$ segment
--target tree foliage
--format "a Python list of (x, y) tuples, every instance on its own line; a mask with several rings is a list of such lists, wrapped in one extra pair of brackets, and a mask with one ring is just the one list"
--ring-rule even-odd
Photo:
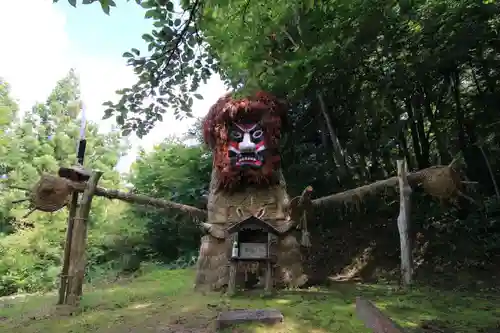
[[(76, 146), (79, 135), (79, 123), (77, 119), (80, 113), (79, 82), (76, 73), (71, 71), (67, 76), (59, 81), (45, 103), (36, 104), (31, 111), (26, 111), (21, 121), (17, 121), (18, 106), (9, 94), (8, 86), (4, 81), (0, 87), (0, 119), (9, 119), (9, 123), (0, 123), (0, 150), (2, 158), (2, 190), (0, 196), (0, 294), (8, 294), (19, 290), (30, 291), (56, 286), (56, 277), (59, 273), (67, 214), (66, 210), (51, 214), (36, 212), (23, 219), (28, 210), (25, 204), (13, 204), (12, 201), (22, 198), (25, 194), (18, 189), (9, 189), (9, 185), (30, 188), (43, 172), (56, 173), (59, 166), (68, 166), (76, 163)], [(87, 156), (85, 162), (87, 168), (104, 170), (102, 185), (110, 187), (121, 187), (120, 175), (114, 170), (119, 158), (128, 150), (128, 145), (122, 140), (119, 132), (115, 131), (108, 134), (99, 134), (96, 124), (89, 122), (87, 129)], [(116, 224), (123, 206), (119, 204), (109, 207), (106, 201), (97, 198), (94, 203), (90, 219), (91, 229), (89, 237), (90, 247), (90, 267), (101, 258), (103, 249), (109, 246), (116, 246), (117, 242), (109, 243), (110, 235), (124, 229)], [(118, 237), (129, 236), (131, 232)]]
[[(154, 30), (149, 34), (143, 34), (142, 38), (148, 45), (148, 54), (144, 55), (136, 48), (132, 48), (128, 51), (123, 53), (123, 57), (127, 59), (127, 64), (133, 67), (139, 81), (131, 87), (125, 87), (117, 92), (121, 97), (117, 104), (110, 101), (103, 103), (106, 107), (104, 119), (114, 116), (118, 125), (122, 128), (124, 136), (134, 132), (140, 137), (146, 135), (153, 127), (155, 123), (163, 120), (163, 114), (169, 109), (173, 110), (177, 119), (192, 117), (191, 109), (194, 99), (202, 99), (201, 95), (196, 92), (201, 82), (206, 83), (213, 72), (217, 69), (217, 65), (211, 55), (205, 51), (203, 38), (198, 26), (206, 2), (199, 0), (182, 2), (182, 8), (177, 8), (172, 0), (135, 0), (145, 11), (145, 18), (153, 21)], [(83, 5), (99, 1), (105, 13), (109, 15), (109, 9), (117, 4), (111, 0), (83, 0)], [(68, 0), (74, 6), (78, 5), (76, 0)]]
[[(60, 272), (67, 220), (67, 209), (52, 214), (36, 212), (24, 218), (28, 207), (24, 204), (11, 203), (25, 195), (22, 191), (8, 186), (31, 187), (43, 172), (56, 173), (59, 166), (73, 165), (76, 160), (76, 144), (79, 137), (79, 126), (80, 106), (78, 77), (74, 71), (70, 71), (67, 76), (59, 81), (45, 102), (37, 104), (18, 121), (18, 106), (11, 96), (8, 84), (0, 80), (0, 150), (2, 158), (0, 202), (0, 295), (8, 295), (19, 291), (28, 292), (53, 289), (57, 285)], [(195, 224), (174, 214), (152, 211), (101, 198), (95, 198), (91, 210), (87, 251), (87, 278), (91, 279), (138, 270), (141, 261), (155, 259), (170, 262), (182, 256), (191, 258), (197, 249), (200, 232)], [(202, 201), (209, 182), (211, 163), (210, 154), (200, 146), (189, 147), (172, 140), (157, 146), (151, 153), (142, 152), (132, 169), (129, 179), (135, 191), (199, 206), (205, 205)], [(110, 188), (124, 188), (125, 181), (115, 169), (118, 161), (130, 148), (116, 129), (106, 134), (100, 133), (96, 124), (89, 122), (87, 126), (87, 154), (84, 162), (87, 169), (99, 169), (105, 173), (99, 185)]]
[[(178, 202), (202, 208), (206, 205), (204, 198), (208, 193), (208, 187), (211, 171), (211, 155), (200, 146), (189, 147), (177, 141), (169, 140), (155, 147), (151, 153), (142, 152), (132, 168), (130, 181), (133, 186), (135, 192)], [(192, 220), (175, 214), (141, 208), (132, 207), (130, 211), (134, 219), (144, 221), (148, 235), (148, 242), (155, 257), (167, 262), (172, 261), (180, 257), (196, 255), (201, 235), (201, 230)]]

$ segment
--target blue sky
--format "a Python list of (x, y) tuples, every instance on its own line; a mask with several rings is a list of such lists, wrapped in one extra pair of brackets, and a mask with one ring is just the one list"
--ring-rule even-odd
[(79, 54), (97, 54), (106, 55), (112, 57), (120, 57), (126, 50), (135, 47), (141, 50), (146, 50), (145, 43), (141, 38), (142, 34), (151, 32), (152, 28), (152, 21), (144, 18), (145, 10), (133, 1), (126, 1), (122, 0), (117, 6), (112, 8), (109, 16), (104, 14), (99, 3), (95, 3), (88, 5), (78, 5), (77, 8), (72, 7), (66, 0), (61, 0), (54, 5), (63, 11), (67, 19), (66, 31), (75, 47), (75, 51)]
[[(86, 118), (97, 123), (102, 131), (108, 131), (114, 123), (114, 119), (103, 121), (102, 116), (105, 108), (102, 103), (109, 100), (115, 101), (119, 98), (114, 91), (130, 86), (136, 82), (137, 78), (122, 56), (124, 52), (134, 47), (144, 51), (148, 49), (141, 36), (151, 31), (153, 21), (144, 18), (145, 10), (133, 1), (117, 1), (117, 7), (112, 8), (109, 16), (104, 13), (98, 3), (73, 7), (65, 0), (61, 0), (53, 5), (51, 0), (0, 0), (0, 31), (15, 31), (16, 33), (2, 35), (2, 52), (0, 52), (0, 75), (10, 83), (14, 97), (18, 99), (22, 111), (26, 110), (36, 102), (44, 101), (55, 85), (57, 81), (66, 75), (70, 68), (75, 68), (80, 78), (81, 98), (86, 106)], [(128, 156), (120, 161), (118, 168), (122, 172), (127, 171), (136, 156), (139, 146), (148, 150), (168, 137), (182, 135), (193, 124), (194, 119), (178, 121), (170, 113), (144, 138), (140, 140), (133, 135), (130, 137), (133, 147)], [(198, 92), (205, 100), (195, 100), (193, 107), (193, 114), (198, 117), (205, 115), (209, 107), (227, 91), (217, 75), (205, 85), (201, 86)]]

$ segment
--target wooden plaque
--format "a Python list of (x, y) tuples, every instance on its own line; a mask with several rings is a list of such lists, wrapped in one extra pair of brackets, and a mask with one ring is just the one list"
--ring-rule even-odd
[(241, 258), (248, 259), (260, 259), (267, 258), (268, 254), (267, 253), (267, 244), (265, 243), (240, 243), (239, 253), (239, 257)]

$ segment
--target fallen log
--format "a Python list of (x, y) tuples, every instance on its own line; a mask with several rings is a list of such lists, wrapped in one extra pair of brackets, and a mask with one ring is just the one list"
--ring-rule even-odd
[(370, 329), (375, 333), (405, 333), (405, 330), (383, 313), (374, 305), (369, 301), (361, 297), (356, 297), (356, 311), (358, 318), (362, 320), (366, 327)]

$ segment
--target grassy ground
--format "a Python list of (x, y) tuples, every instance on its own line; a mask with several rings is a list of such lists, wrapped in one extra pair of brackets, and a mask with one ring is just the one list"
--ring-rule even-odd
[(193, 270), (157, 270), (136, 279), (99, 288), (87, 287), (82, 303), (82, 313), (72, 316), (62, 315), (54, 305), (56, 300), (55, 294), (0, 299), (0, 332), (31, 333), (79, 333), (88, 332), (111, 333), (135, 332), (140, 333), (162, 333), (177, 332), (206, 333), (213, 332), (213, 324), (219, 310), (225, 309), (274, 307), (281, 310), (285, 317), (285, 324), (271, 328), (248, 326), (230, 330), (231, 332), (284, 333), (369, 332), (354, 314), (354, 300), (356, 296), (365, 296), (399, 323), (410, 330), (437, 331), (441, 333), (449, 331), (460, 332), (500, 332), (500, 295), (454, 293), (431, 290), (415, 290), (405, 293), (389, 286), (341, 284), (325, 289), (294, 291), (283, 291), (270, 300), (256, 295), (248, 295), (230, 298), (224, 297), (217, 293), (203, 295), (192, 292)]

